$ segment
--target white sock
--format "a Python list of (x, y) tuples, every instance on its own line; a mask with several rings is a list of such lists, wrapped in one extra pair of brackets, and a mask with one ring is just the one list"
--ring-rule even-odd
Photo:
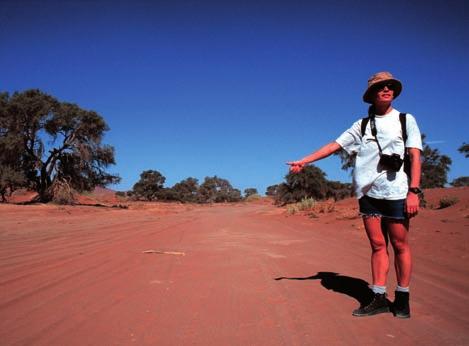
[(386, 286), (372, 285), (369, 286), (372, 291), (376, 294), (382, 294), (386, 293)]
[(405, 292), (409, 293), (409, 287), (402, 287), (398, 285), (397, 286), (396, 291), (399, 292)]

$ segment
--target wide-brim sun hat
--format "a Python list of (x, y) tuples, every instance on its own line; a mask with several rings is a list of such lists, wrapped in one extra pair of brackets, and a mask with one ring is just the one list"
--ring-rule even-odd
[(402, 90), (402, 83), (398, 80), (394, 78), (390, 72), (382, 71), (384, 72), (379, 72), (371, 76), (368, 80), (368, 86), (363, 96), (363, 100), (364, 102), (372, 104), (374, 101), (373, 97), (376, 90), (384, 84), (391, 84), (391, 87), (394, 92), (394, 99), (398, 97)]

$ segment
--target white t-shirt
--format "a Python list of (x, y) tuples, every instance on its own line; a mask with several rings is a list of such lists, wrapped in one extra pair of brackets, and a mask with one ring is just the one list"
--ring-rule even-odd
[[(353, 124), (353, 125), (335, 140), (350, 155), (357, 154), (355, 165), (353, 172), (353, 183), (356, 197), (360, 198), (365, 195), (374, 198), (392, 200), (405, 199), (408, 192), (408, 178), (402, 167), (398, 172), (384, 170), (378, 163), (380, 158), (379, 154), (379, 150), (375, 139), (371, 132), (370, 122), (368, 122), (364, 136), (361, 135), (361, 126), (362, 118)], [(375, 120), (377, 131), (377, 137), (382, 149), (383, 154), (389, 154), (398, 153), (403, 159), (405, 151), (401, 127), (399, 119), (399, 111), (394, 109), (386, 115), (376, 115)], [(421, 134), (414, 117), (410, 114), (406, 114), (406, 121), (407, 139), (405, 147), (410, 148), (416, 148), (422, 150)]]

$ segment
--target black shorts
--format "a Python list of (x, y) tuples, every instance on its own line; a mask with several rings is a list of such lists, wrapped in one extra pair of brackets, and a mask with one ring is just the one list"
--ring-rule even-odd
[(397, 219), (406, 219), (408, 218), (405, 211), (405, 199), (395, 200), (376, 199), (365, 195), (359, 199), (359, 208), (361, 216), (376, 216)]

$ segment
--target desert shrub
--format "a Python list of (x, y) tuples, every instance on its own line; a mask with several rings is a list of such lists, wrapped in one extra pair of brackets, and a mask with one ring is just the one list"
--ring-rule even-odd
[(171, 188), (164, 188), (165, 187), (162, 188), (156, 192), (155, 196), (157, 200), (162, 201), (178, 201), (178, 194)]
[(124, 191), (117, 191), (115, 194), (116, 198), (121, 201), (126, 201), (130, 199), (130, 195), (129, 197), (128, 192)]
[(310, 197), (316, 200), (323, 200), (329, 198), (334, 198), (335, 201), (351, 195), (351, 184), (346, 184), (335, 181), (329, 181), (325, 178), (326, 174), (319, 168), (313, 165), (312, 165), (306, 167), (298, 173), (293, 173), (291, 172), (285, 176), (286, 182), (278, 185), (276, 189), (275, 199), (277, 204), (283, 205), (301, 201), (302, 199)]
[(306, 167), (299, 173), (289, 173), (285, 176), (286, 182), (279, 185), (277, 189), (277, 194), (275, 195), (276, 203), (283, 205), (300, 201), (304, 198), (311, 197), (319, 200), (325, 198), (328, 190), (327, 183), (324, 172), (316, 166), (311, 165)]
[(442, 198), (441, 198), (439, 202), (439, 209), (443, 209), (451, 206), (457, 203), (459, 200), (457, 197), (453, 196), (446, 196)]
[(336, 201), (352, 196), (352, 184), (348, 183), (342, 183), (338, 181), (327, 181), (327, 191), (326, 198), (333, 198), (335, 202)]
[(315, 206), (316, 202), (313, 198), (304, 198), (299, 202), (297, 203), (298, 207), (299, 210), (301, 211), (310, 210)]
[(262, 197), (258, 194), (252, 194), (248, 196), (243, 199), (247, 202), (249, 202), (256, 201), (261, 199)]
[(294, 214), (301, 211), (308, 211), (313, 209), (316, 204), (316, 201), (312, 198), (304, 198), (299, 202), (287, 205), (287, 213), (290, 214)]
[(74, 205), (75, 201), (73, 190), (69, 182), (64, 179), (56, 179), (50, 188), (51, 190), (52, 202), (57, 204), (64, 205)]
[(455, 187), (460, 187), (469, 186), (469, 176), (463, 176), (455, 179), (451, 182), (451, 185)]
[(330, 213), (334, 211), (335, 211), (335, 203), (325, 202), (321, 203), (319, 203), (315, 209), (318, 213)]
[(420, 194), (419, 195), (419, 206), (422, 208), (426, 208), (427, 206), (427, 200), (425, 198), (425, 194), (424, 192)]
[(127, 209), (130, 207), (127, 205), (119, 204), (115, 204), (111, 206), (113, 207), (112, 208)]
[(291, 204), (287, 205), (287, 213), (291, 215), (295, 214), (299, 211), (298, 207), (296, 203)]
[(258, 192), (256, 188), (246, 188), (244, 191), (245, 198), (249, 197), (251, 195), (258, 194)]
[(268, 196), (274, 196), (278, 193), (277, 192), (279, 185), (277, 184), (269, 186), (266, 189), (266, 193), (264, 193)]
[(206, 177), (203, 183), (200, 186), (196, 178), (189, 177), (177, 183), (169, 189), (163, 186), (166, 178), (157, 171), (151, 170), (142, 172), (140, 180), (134, 185), (132, 191), (127, 191), (126, 196), (132, 200), (146, 200), (150, 201), (154, 200), (165, 201), (177, 201), (185, 203), (208, 203), (231, 202), (237, 202), (242, 200), (241, 191), (233, 187), (228, 180), (220, 178), (216, 176), (212, 177)]
[(15, 170), (8, 166), (0, 166), (0, 198), (1, 198), (0, 202), (7, 202), (7, 196), (11, 196), (14, 191), (18, 188), (24, 186), (26, 182), (24, 175), (20, 172)]
[(131, 198), (131, 200), (134, 196), (135, 195), (133, 191), (131, 190), (127, 191), (126, 190), (125, 194), (127, 198)]

